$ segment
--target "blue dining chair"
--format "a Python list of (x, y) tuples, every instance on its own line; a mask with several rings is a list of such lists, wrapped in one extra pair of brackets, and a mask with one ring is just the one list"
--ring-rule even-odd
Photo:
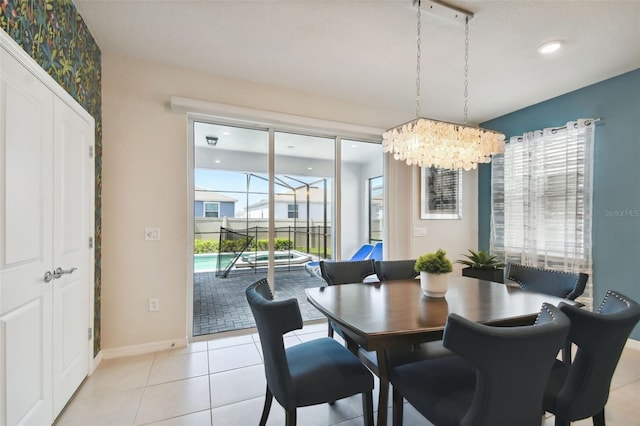
[(479, 324), (455, 314), (450, 314), (444, 331), (443, 345), (459, 356), (422, 361), (391, 367), (390, 380), (393, 387), (393, 425), (398, 426), (402, 424), (403, 412), (403, 398), (432, 423), (436, 425), (493, 426), (501, 425), (540, 426), (542, 419), (542, 405), (544, 392), (550, 372), (559, 349), (563, 346), (569, 331), (570, 321), (558, 308), (548, 304), (543, 304), (535, 325), (519, 327), (496, 327)]
[(297, 408), (324, 403), (332, 404), (336, 401), (357, 394), (362, 394), (362, 406), (365, 425), (373, 426), (373, 376), (354, 354), (333, 339), (326, 337), (313, 340), (285, 348), (283, 338), (285, 333), (302, 328), (303, 324), (297, 299), (291, 299), (274, 301), (267, 279), (262, 279), (248, 286), (245, 293), (255, 320), (262, 348), (267, 385), (263, 410), (259, 425), (264, 426), (268, 418), (273, 398), (286, 410), (286, 426), (295, 426), (297, 417)]
[(565, 359), (555, 362), (545, 394), (544, 409), (555, 415), (555, 426), (568, 426), (571, 421), (592, 417), (594, 426), (605, 426), (605, 406), (608, 399), (612, 377), (629, 335), (640, 319), (640, 305), (621, 293), (609, 290), (596, 312), (561, 303), (560, 310), (569, 317), (571, 324), (569, 338), (578, 348), (572, 363)]
[[(375, 274), (374, 265), (374, 260), (362, 260), (358, 261), (342, 261), (336, 262), (320, 261), (320, 265), (321, 275), (328, 285), (336, 285), (352, 283), (362, 283), (366, 277)], [(333, 337), (335, 330), (340, 336), (344, 338), (342, 330), (333, 322), (329, 320), (328, 327), (328, 337)]]
[[(587, 283), (589, 275), (584, 273), (573, 273), (522, 265), (515, 263), (508, 263), (506, 269), (506, 277), (508, 281), (515, 282), (523, 289), (551, 295), (563, 298), (570, 300), (574, 300), (583, 293)], [(573, 356), (571, 354), (572, 346), (568, 341), (563, 350), (562, 355), (563, 359), (568, 360)]]
[(589, 276), (584, 273), (572, 273), (534, 267), (513, 263), (507, 264), (506, 278), (519, 284), (521, 288), (572, 300), (574, 300), (583, 293)]
[(374, 267), (377, 277), (380, 281), (391, 280), (397, 280), (414, 279), (420, 274), (414, 269), (416, 259), (411, 259), (407, 260), (376, 260), (374, 263)]

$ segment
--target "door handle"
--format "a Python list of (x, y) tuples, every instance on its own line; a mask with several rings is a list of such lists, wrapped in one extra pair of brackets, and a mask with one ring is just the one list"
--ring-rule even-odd
[(57, 277), (54, 276), (54, 273), (50, 271), (46, 271), (43, 278), (45, 283), (49, 283), (50, 282)]
[(78, 268), (72, 267), (71, 269), (65, 270), (60, 267), (58, 267), (53, 273), (54, 278), (57, 279), (61, 277), (62, 275), (67, 274), (72, 274)]

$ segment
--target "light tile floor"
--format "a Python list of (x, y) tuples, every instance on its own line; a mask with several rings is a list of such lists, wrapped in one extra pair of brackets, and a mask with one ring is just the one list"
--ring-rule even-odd
[[(96, 371), (86, 380), (56, 422), (57, 426), (78, 425), (185, 425), (234, 426), (257, 425), (260, 417), (266, 385), (258, 336), (254, 333), (191, 343), (188, 347), (138, 356), (103, 361)], [(615, 373), (606, 413), (607, 426), (640, 426), (640, 351), (626, 349)], [(358, 395), (337, 402), (333, 407), (326, 404), (298, 409), (298, 425), (323, 426), (334, 425), (349, 426), (362, 425), (361, 399)], [(326, 322), (308, 325), (286, 336), (286, 345), (292, 345), (326, 335), (327, 328)], [(407, 403), (404, 410), (404, 426), (431, 425)], [(284, 425), (284, 410), (274, 401), (268, 421), (269, 425)], [(541, 417), (541, 425), (553, 426), (553, 416)], [(577, 426), (592, 425), (589, 419), (572, 423)], [(374, 393), (374, 409), (377, 409), (377, 394)]]

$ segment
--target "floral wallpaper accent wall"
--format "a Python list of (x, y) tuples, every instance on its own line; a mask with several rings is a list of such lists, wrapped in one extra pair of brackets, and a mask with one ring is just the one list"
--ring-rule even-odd
[(8, 34), (51, 76), (95, 118), (95, 172), (96, 176), (95, 235), (95, 308), (94, 333), (94, 356), (100, 351), (101, 341), (100, 313), (101, 309), (101, 183), (102, 135), (101, 97), (101, 52), (79, 13), (71, 0), (0, 0), (0, 27)]

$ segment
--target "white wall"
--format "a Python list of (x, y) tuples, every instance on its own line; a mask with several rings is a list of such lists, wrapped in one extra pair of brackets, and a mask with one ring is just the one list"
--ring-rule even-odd
[[(440, 248), (444, 249), (447, 253), (447, 257), (453, 262), (458, 259), (462, 258), (469, 248), (476, 250), (477, 246), (478, 225), (477, 206), (478, 202), (477, 179), (477, 170), (469, 171), (463, 171), (462, 188), (462, 220), (420, 220), (419, 192), (420, 188), (420, 171), (416, 167), (412, 172), (413, 189), (412, 190), (415, 195), (414, 213), (411, 220), (412, 226), (426, 228), (426, 237), (412, 237), (412, 252), (413, 256), (419, 255), (426, 252), (432, 252)], [(462, 266), (454, 262), (454, 275), (461, 275)]]
[[(120, 57), (104, 53), (103, 58), (103, 96), (102, 259), (102, 349), (110, 350), (186, 338), (187, 324), (187, 242), (191, 235), (187, 235), (187, 120), (184, 115), (171, 112), (166, 104), (173, 95), (349, 123), (386, 128), (411, 118), (411, 105), (407, 111), (386, 111), (257, 85)], [(399, 243), (395, 246), (411, 244), (411, 254), (415, 256), (428, 249), (443, 247), (454, 256), (476, 245), (477, 234), (475, 174), (465, 174), (463, 221), (419, 221), (417, 208), (412, 208), (413, 225), (427, 227), (427, 238), (413, 238), (405, 233), (392, 235)], [(161, 240), (157, 242), (144, 242), (144, 228), (148, 226), (161, 228)], [(148, 312), (148, 300), (152, 297), (160, 298), (160, 312)], [(407, 203), (411, 204), (419, 192), (419, 187), (405, 188)], [(407, 209), (406, 203), (392, 206), (387, 215)], [(417, 185), (417, 171), (412, 185)]]

